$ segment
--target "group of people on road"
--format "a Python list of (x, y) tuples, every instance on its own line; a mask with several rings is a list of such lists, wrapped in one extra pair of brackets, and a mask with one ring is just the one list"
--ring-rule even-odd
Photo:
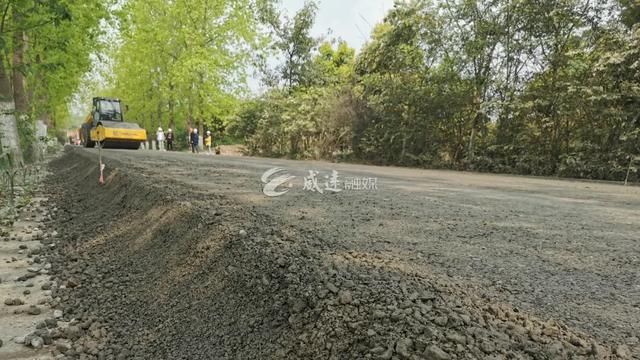
[(156, 149), (165, 151), (170, 149), (170, 151), (174, 150), (173, 143), (174, 145), (174, 136), (173, 132), (170, 127), (165, 135), (164, 131), (163, 131), (162, 127), (159, 127), (156, 136)]
[[(191, 146), (192, 153), (199, 153), (199, 143), (200, 139), (198, 133), (198, 128), (190, 128), (189, 133), (188, 140)], [(212, 150), (213, 140), (213, 136), (210, 130), (206, 130), (206, 131), (202, 139), (204, 147), (208, 154), (213, 154)], [(219, 150), (216, 149), (216, 154), (219, 154)]]
[[(172, 129), (169, 128), (166, 135), (161, 126), (159, 127), (156, 136), (156, 149), (165, 151), (167, 150), (174, 151), (174, 135)], [(199, 142), (200, 140), (197, 128), (189, 128), (188, 138), (187, 140), (190, 146), (192, 153), (199, 153)], [(213, 142), (213, 136), (210, 130), (207, 130), (203, 138), (204, 146), (208, 154), (213, 154), (212, 150)], [(218, 149), (214, 149), (216, 154), (220, 153)]]

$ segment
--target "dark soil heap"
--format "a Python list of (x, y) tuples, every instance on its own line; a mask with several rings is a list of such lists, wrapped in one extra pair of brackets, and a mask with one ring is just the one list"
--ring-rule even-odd
[(56, 349), (68, 358), (111, 359), (503, 359), (632, 358), (631, 350), (625, 346), (601, 345), (557, 322), (542, 322), (517, 310), (476, 296), (473, 288), (463, 288), (441, 274), (428, 277), (371, 253), (337, 250), (330, 252), (320, 250), (328, 244), (314, 235), (280, 227), (276, 219), (249, 211), (225, 196), (194, 192), (179, 184), (160, 182), (138, 170), (112, 162), (106, 172), (106, 185), (99, 186), (96, 159), (72, 150), (50, 166), (54, 175), (47, 180), (53, 205), (59, 209), (58, 216), (49, 225), (58, 232), (52, 271), (58, 277), (53, 289), (66, 320), (76, 319), (56, 336), (73, 340), (72, 346)]

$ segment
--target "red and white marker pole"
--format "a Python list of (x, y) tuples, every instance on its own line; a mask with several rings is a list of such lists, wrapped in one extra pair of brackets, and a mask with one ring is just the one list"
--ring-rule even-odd
[(99, 184), (104, 185), (104, 182), (103, 171), (105, 167), (105, 164), (101, 163), (100, 164), (100, 171)]
[(96, 130), (97, 135), (98, 139), (97, 140), (97, 144), (99, 151), (99, 170), (100, 174), (99, 179), (99, 183), (100, 185), (104, 185), (104, 180), (103, 173), (105, 166), (106, 165), (102, 163), (101, 151), (102, 147), (102, 143), (104, 140), (104, 129), (102, 125), (99, 125)]

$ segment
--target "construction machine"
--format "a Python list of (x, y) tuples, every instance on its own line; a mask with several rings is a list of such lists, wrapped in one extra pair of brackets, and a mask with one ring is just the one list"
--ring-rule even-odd
[(79, 137), (83, 146), (88, 147), (94, 147), (98, 141), (103, 148), (139, 149), (141, 143), (147, 140), (146, 130), (135, 123), (124, 122), (123, 113), (121, 107), (121, 100), (102, 97), (93, 97), (93, 109), (87, 116), (79, 131)]

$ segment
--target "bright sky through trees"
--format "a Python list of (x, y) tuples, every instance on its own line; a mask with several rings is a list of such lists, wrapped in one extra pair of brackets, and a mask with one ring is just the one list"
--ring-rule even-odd
[[(322, 38), (326, 40), (339, 39), (346, 41), (349, 46), (359, 51), (368, 40), (375, 25), (383, 21), (385, 15), (393, 6), (395, 0), (323, 0), (317, 2), (318, 9), (311, 35), (318, 38)], [(279, 7), (287, 16), (293, 17), (304, 5), (304, 0), (281, 0)], [(267, 89), (260, 85), (260, 75), (255, 75), (248, 79), (248, 85), (252, 92), (261, 93)], [(278, 59), (272, 58), (269, 63), (276, 63)]]
[[(384, 16), (393, 6), (394, 0), (323, 0), (318, 2), (318, 12), (315, 24), (312, 30), (312, 35), (317, 36), (327, 35), (328, 29), (331, 29), (330, 37), (334, 37), (343, 39), (352, 47), (358, 51), (369, 38), (374, 26), (383, 20)], [(283, 0), (281, 5), (291, 16), (300, 9), (305, 2), (302, 0)]]

